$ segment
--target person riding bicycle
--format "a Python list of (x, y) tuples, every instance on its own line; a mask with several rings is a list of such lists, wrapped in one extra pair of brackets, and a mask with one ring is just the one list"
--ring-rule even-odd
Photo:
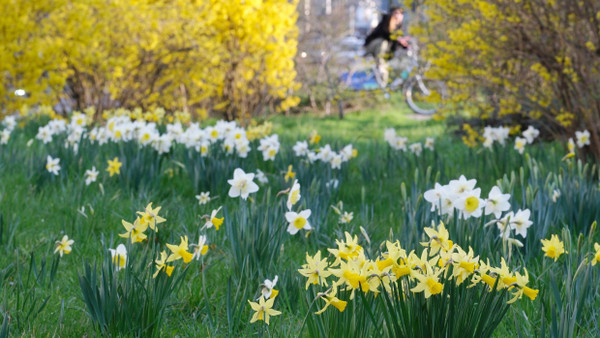
[(365, 44), (366, 54), (374, 57), (376, 61), (376, 65), (378, 70), (381, 75), (382, 86), (386, 86), (388, 81), (389, 74), (386, 60), (390, 59), (398, 47), (406, 49), (409, 44), (410, 37), (406, 36), (401, 36), (393, 38), (395, 32), (402, 24), (404, 17), (402, 8), (391, 8), (388, 14), (383, 15), (382, 19), (376, 27), (368, 35), (365, 40)]

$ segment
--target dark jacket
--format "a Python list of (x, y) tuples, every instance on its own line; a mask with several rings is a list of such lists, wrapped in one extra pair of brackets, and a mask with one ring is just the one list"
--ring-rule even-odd
[(396, 40), (391, 39), (392, 32), (389, 31), (389, 27), (391, 18), (391, 14), (385, 14), (382, 19), (379, 23), (368, 35), (365, 40), (364, 47), (368, 46), (370, 42), (376, 39), (381, 38), (391, 42), (391, 52), (393, 52), (399, 47), (405, 48)]

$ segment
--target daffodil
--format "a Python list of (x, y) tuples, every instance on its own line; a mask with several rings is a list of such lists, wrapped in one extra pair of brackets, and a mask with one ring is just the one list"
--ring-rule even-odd
[(587, 130), (583, 130), (585, 131), (576, 131), (575, 133), (577, 142), (576, 140), (576, 142), (578, 147), (581, 148), (587, 145), (590, 145), (590, 132)]
[(294, 178), (296, 174), (293, 170), (293, 166), (290, 164), (286, 173), (285, 172), (284, 181), (287, 183), (290, 179), (294, 179)]
[(208, 238), (204, 235), (200, 235), (199, 238), (198, 242), (199, 243), (190, 245), (192, 247), (194, 247), (193, 255), (193, 259), (199, 260), (202, 256), (206, 254), (209, 248), (207, 244), (206, 245), (207, 239)]
[(309, 208), (298, 213), (291, 211), (285, 212), (285, 217), (289, 224), (287, 230), (291, 235), (295, 235), (298, 231), (302, 229), (307, 230), (311, 230), (312, 228), (309, 223), (307, 219), (311, 216), (311, 211)]
[(333, 287), (331, 292), (329, 293), (323, 293), (319, 294), (319, 297), (324, 300), (325, 300), (326, 303), (324, 307), (320, 310), (314, 313), (316, 314), (320, 314), (322, 313), (331, 305), (335, 307), (341, 312), (343, 312), (347, 306), (347, 302), (343, 301), (336, 297), (337, 292), (337, 288)]
[(506, 288), (517, 281), (516, 277), (510, 270), (503, 256), (501, 259), (501, 266), (490, 269), (499, 277), (498, 284), (498, 288)]
[(526, 140), (528, 144), (531, 144), (539, 134), (540, 133), (539, 130), (534, 127), (530, 125), (522, 134), (523, 136)]
[(279, 292), (275, 289), (274, 288), (277, 283), (278, 279), (278, 278), (277, 274), (273, 280), (265, 279), (265, 280), (262, 285), (261, 296), (258, 298), (263, 297), (266, 299), (273, 298), (277, 296)]
[(344, 211), (340, 217), (339, 222), (343, 224), (346, 224), (351, 222), (353, 218), (353, 212), (350, 212)]
[(515, 233), (520, 235), (525, 239), (527, 234), (527, 229), (534, 223), (529, 220), (530, 216), (530, 209), (521, 210), (519, 209), (515, 215), (510, 219), (510, 225), (511, 229), (515, 230)]
[(475, 217), (480, 217), (482, 213), (484, 205), (484, 201), (480, 197), (481, 188), (477, 188), (470, 190), (466, 191), (453, 201), (454, 208), (455, 208), (461, 211), (461, 215), (466, 219), (472, 216)]
[(148, 224), (142, 224), (140, 219), (141, 218), (137, 217), (133, 224), (126, 221), (122, 219), (122, 224), (128, 232), (119, 235), (120, 237), (125, 238), (131, 238), (131, 243), (140, 242), (148, 237), (143, 233), (147, 230)]
[(288, 210), (291, 210), (293, 205), (294, 205), (299, 201), (301, 196), (300, 193), (300, 186), (297, 180), (294, 180), (294, 182), (288, 194), (288, 198), (286, 204)]
[(497, 219), (501, 217), (502, 212), (508, 211), (511, 206), (509, 200), (511, 196), (510, 194), (503, 194), (498, 186), (494, 186), (489, 193), (488, 197), (485, 201), (485, 215), (493, 214)]
[[(345, 284), (354, 290), (360, 288), (364, 293), (374, 290), (369, 282), (369, 278), (372, 274), (368, 272), (369, 266), (365, 263), (364, 253), (357, 257), (357, 258), (346, 261), (341, 261), (338, 269), (330, 269), (330, 271), (334, 276), (338, 277), (337, 285)], [(349, 298), (353, 298), (354, 294)]]
[(310, 284), (318, 284), (327, 286), (327, 279), (331, 274), (328, 270), (329, 265), (326, 258), (321, 259), (321, 252), (317, 250), (317, 253), (312, 257), (306, 253), (306, 259), (307, 263), (302, 265), (302, 268), (298, 270), (299, 273), (308, 278), (306, 285), (307, 290)]
[(263, 320), (268, 325), (271, 316), (276, 316), (281, 314), (281, 312), (273, 309), (273, 305), (275, 298), (271, 298), (266, 301), (262, 296), (257, 303), (248, 301), (253, 311), (255, 311), (251, 319), (250, 323), (253, 323), (259, 320)]
[(199, 205), (203, 205), (206, 204), (210, 201), (210, 196), (209, 198), (210, 192), (201, 192), (200, 194), (195, 196), (198, 201)]
[(508, 286), (509, 290), (513, 291), (513, 298), (506, 302), (509, 304), (514, 303), (516, 300), (521, 298), (523, 294), (530, 298), (530, 300), (535, 300), (539, 292), (540, 291), (528, 287), (527, 285), (529, 281), (529, 277), (527, 269), (524, 269), (525, 273), (526, 274), (522, 275), (518, 272), (515, 273), (515, 282), (511, 285)]
[(522, 155), (525, 149), (525, 145), (527, 144), (527, 139), (523, 138), (517, 136), (515, 139), (515, 144), (514, 149), (516, 149)]
[(149, 227), (154, 231), (158, 232), (156, 225), (162, 223), (166, 221), (166, 219), (158, 215), (161, 208), (160, 206), (156, 208), (152, 209), (152, 201), (145, 207), (145, 211), (143, 212), (138, 211), (137, 214), (141, 215), (140, 221), (142, 225)]
[(600, 244), (596, 243), (594, 243), (594, 248), (596, 251), (594, 255), (594, 257), (591, 263), (593, 265), (591, 266), (595, 266), (598, 263), (600, 263)]
[(96, 181), (99, 173), (96, 169), (94, 165), (91, 170), (86, 170), (85, 175), (85, 181), (86, 185), (90, 185), (91, 183)]
[(159, 254), (161, 255), (160, 259), (156, 259), (155, 261), (156, 269), (157, 269), (155, 273), (153, 274), (153, 278), (156, 278), (160, 271), (164, 270), (166, 274), (170, 277), (173, 271), (174, 267), (166, 265), (167, 255), (168, 254), (164, 251), (163, 251)]
[(58, 175), (61, 168), (60, 164), (59, 166), (60, 159), (58, 158), (52, 158), (51, 156), (47, 156), (47, 162), (46, 167), (47, 171), (55, 175)]
[(473, 274), (475, 270), (478, 266), (479, 256), (475, 257), (474, 256), (473, 250), (470, 246), (468, 253), (458, 246), (455, 251), (451, 256), (453, 267), (452, 275), (456, 280), (456, 284), (459, 285), (467, 278)]
[(345, 241), (340, 241), (336, 239), (336, 243), (339, 249), (333, 249), (329, 248), (328, 251), (336, 257), (336, 262), (333, 264), (335, 265), (339, 264), (340, 260), (348, 260), (353, 259), (359, 256), (363, 252), (363, 248), (358, 244), (358, 237), (354, 235), (354, 237), (347, 232), (345, 232)]
[(187, 234), (186, 236), (180, 237), (181, 241), (179, 245), (167, 244), (166, 245), (172, 253), (166, 260), (167, 263), (172, 262), (179, 259), (183, 259), (184, 263), (190, 263), (193, 258), (193, 254), (188, 251), (188, 239)]
[(107, 171), (109, 172), (111, 178), (114, 174), (118, 175), (120, 174), (120, 169), (122, 165), (121, 161), (120, 163), (118, 157), (116, 157), (111, 161), (112, 160), (108, 160), (108, 166), (106, 170)]
[(69, 239), (67, 235), (64, 235), (62, 239), (60, 241), (56, 241), (56, 247), (54, 251), (54, 253), (59, 253), (60, 257), (62, 257), (64, 252), (64, 254), (69, 254), (72, 250), (72, 246), (75, 240)]
[(431, 295), (440, 294), (443, 290), (443, 285), (439, 281), (439, 275), (446, 270), (442, 269), (438, 269), (434, 270), (430, 264), (426, 262), (426, 266), (422, 274), (420, 273), (416, 274), (415, 277), (419, 283), (409, 291), (411, 291), (415, 293), (420, 292), (424, 292), (425, 298), (429, 298)]
[(203, 216), (207, 218), (206, 224), (205, 222), (204, 227), (207, 228), (211, 228), (214, 226), (217, 231), (218, 231), (220, 226), (222, 225), (224, 221), (224, 217), (218, 218), (216, 217), (218, 212), (220, 211), (222, 207), (220, 207), (217, 209), (212, 211), (210, 216)]
[(121, 269), (125, 268), (127, 260), (127, 250), (124, 244), (119, 244), (116, 249), (109, 249), (112, 259), (117, 271), (121, 270)]
[(312, 130), (309, 137), (309, 143), (312, 144), (316, 144), (320, 142), (321, 138), (321, 137), (317, 132), (316, 130)]
[(542, 250), (545, 254), (546, 257), (552, 258), (556, 261), (563, 253), (566, 253), (564, 249), (564, 243), (560, 240), (556, 234), (552, 235), (550, 240), (542, 239), (541, 242), (543, 245)]
[(447, 251), (451, 249), (454, 243), (449, 239), (449, 232), (445, 227), (443, 222), (440, 222), (437, 231), (433, 228), (428, 227), (424, 228), (425, 233), (429, 236), (430, 240), (427, 242), (421, 242), (420, 245), (426, 246), (430, 248), (430, 254), (435, 255), (439, 250)]
[(227, 180), (231, 187), (229, 191), (229, 196), (233, 198), (237, 197), (241, 197), (243, 200), (247, 199), (250, 193), (258, 192), (259, 188), (257, 184), (253, 182), (254, 174), (250, 173), (246, 174), (242, 169), (238, 168), (234, 170), (234, 174), (233, 179)]

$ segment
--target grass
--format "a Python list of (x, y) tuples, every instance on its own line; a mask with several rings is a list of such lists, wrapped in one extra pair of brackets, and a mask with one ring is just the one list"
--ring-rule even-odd
[[(167, 220), (146, 244), (136, 244), (137, 257), (156, 254), (150, 243), (163, 249), (166, 243), (179, 243), (180, 236), (187, 235), (193, 244), (205, 232), (210, 248), (202, 260), (187, 264), (175, 263), (176, 273), (186, 270), (180, 287), (168, 298), (162, 326), (153, 334), (163, 336), (239, 336), (260, 335), (287, 336), (305, 335), (327, 326), (346, 335), (372, 334), (378, 325), (372, 325), (369, 304), (377, 304), (368, 298), (356, 298), (341, 316), (329, 309), (324, 320), (312, 315), (310, 292), (305, 292), (305, 280), (297, 271), (304, 262), (306, 253), (325, 252), (348, 232), (357, 235), (360, 243), (373, 258), (382, 251), (379, 244), (386, 239), (398, 239), (405, 249), (417, 249), (426, 236), (422, 229), (438, 219), (422, 195), (437, 182), (445, 184), (461, 175), (476, 179), (484, 198), (494, 184), (511, 195), (511, 210), (530, 208), (534, 224), (520, 249), (515, 249), (509, 261), (511, 268), (528, 268), (531, 286), (541, 291), (536, 301), (520, 300), (511, 307), (493, 335), (598, 335), (598, 268), (580, 262), (591, 257), (598, 232), (590, 232), (590, 225), (600, 218), (600, 199), (597, 182), (598, 168), (573, 161), (561, 161), (565, 151), (560, 143), (530, 145), (522, 156), (509, 145), (492, 149), (468, 148), (445, 132), (447, 126), (437, 121), (416, 119), (405, 109), (380, 111), (370, 110), (349, 114), (344, 118), (305, 115), (269, 118), (283, 143), (275, 161), (265, 161), (256, 149), (243, 160), (214, 148), (207, 159), (179, 144), (168, 154), (160, 156), (150, 148), (139, 148), (135, 142), (98, 146), (83, 141), (77, 154), (66, 148), (61, 138), (45, 146), (38, 141), (27, 147), (27, 142), (37, 134), (36, 122), (14, 132), (8, 145), (0, 145), (0, 319), (4, 318), (11, 335), (38, 335), (83, 336), (95, 327), (87, 312), (79, 281), (87, 264), (100, 266), (110, 261), (107, 249), (126, 242), (117, 235), (125, 232), (120, 220), (133, 221), (136, 213), (150, 202), (162, 208), (160, 214)], [(471, 246), (484, 258), (496, 265), (506, 255), (493, 227), (483, 227), (483, 219), (460, 222), (456, 219), (447, 220), (451, 239), (465, 248)], [(294, 155), (291, 148), (297, 140), (304, 140), (314, 128), (337, 151), (350, 141), (358, 150), (358, 157), (343, 164), (341, 170), (332, 170), (329, 165), (317, 162), (311, 165)], [(277, 194), (291, 185), (282, 178), (290, 163), (303, 190), (300, 205), (293, 210), (312, 209), (310, 220), (314, 230), (291, 236), (285, 232), (285, 196)], [(283, 315), (271, 318), (271, 325), (248, 324), (252, 315), (247, 301), (257, 299), (262, 281), (278, 275), (280, 293), (274, 306)], [(229, 198), (227, 181), (238, 166), (249, 172), (259, 168), (267, 174), (270, 181), (247, 201)], [(383, 130), (392, 127), (410, 143), (436, 137), (435, 151), (425, 150), (420, 156), (391, 149), (383, 140)], [(569, 253), (555, 262), (542, 256), (540, 239), (548, 238), (556, 233), (567, 243)], [(202, 231), (203, 216), (220, 206), (225, 222), (219, 231)], [(74, 239), (73, 252), (58, 259), (53, 244), (65, 234)], [(43, 168), (48, 154), (61, 159), (61, 175), (52, 176)], [(332, 207), (342, 201), (344, 210), (355, 213), (352, 223), (340, 224)], [(121, 174), (110, 178), (105, 170), (107, 160), (118, 156), (123, 163)], [(86, 187), (82, 175), (94, 164), (100, 172), (99, 181)], [(138, 285), (129, 267), (114, 282)], [(214, 198), (208, 205), (200, 206), (194, 196), (208, 190)], [(149, 261), (137, 261), (138, 269), (154, 270)], [(562, 197), (552, 203), (552, 190), (559, 189)], [(326, 187), (332, 178), (340, 181), (337, 189)], [(361, 234), (361, 227), (367, 232), (370, 242)]]
[(397, 128), (398, 133), (407, 137), (414, 141), (423, 141), (427, 137), (434, 137), (442, 135), (444, 130), (444, 124), (424, 116), (416, 115), (403, 103), (394, 102), (385, 105), (380, 109), (373, 108), (349, 113), (341, 120), (335, 113), (329, 116), (309, 114), (294, 115), (286, 117), (279, 115), (267, 119), (273, 123), (273, 131), (282, 135), (288, 135), (294, 139), (302, 139), (308, 136), (311, 130), (316, 130), (323, 137), (325, 141), (334, 140), (341, 142), (381, 141), (383, 137), (383, 131), (387, 128)]

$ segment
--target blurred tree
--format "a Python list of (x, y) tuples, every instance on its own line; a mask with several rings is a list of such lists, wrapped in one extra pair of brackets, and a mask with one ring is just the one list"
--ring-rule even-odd
[(572, 136), (575, 130), (589, 129), (592, 134), (592, 151), (600, 159), (600, 2), (591, 0), (565, 1), (530, 0), (494, 0), (460, 1), (428, 0), (421, 8), (428, 20), (413, 29), (412, 33), (428, 44), (426, 51), (428, 59), (434, 64), (429, 75), (447, 80), (452, 98), (446, 112), (465, 111), (483, 118), (502, 118), (511, 115), (514, 123), (532, 120), (548, 133), (557, 136), (565, 135)]
[[(285, 0), (255, 0), (251, 1), (215, 0), (0, 0), (8, 15), (0, 16), (0, 78), (0, 113), (12, 113), (23, 105), (54, 104), (65, 96), (73, 100), (76, 110), (94, 106), (98, 117), (106, 109), (121, 107), (132, 109), (138, 107), (148, 110), (163, 107), (169, 111), (188, 110), (202, 116), (208, 111), (216, 111), (231, 119), (257, 114), (267, 107), (286, 109), (299, 102), (292, 94), (297, 88), (293, 59), (297, 46), (296, 3)], [(24, 89), (28, 94), (25, 98), (14, 95), (15, 89)]]

